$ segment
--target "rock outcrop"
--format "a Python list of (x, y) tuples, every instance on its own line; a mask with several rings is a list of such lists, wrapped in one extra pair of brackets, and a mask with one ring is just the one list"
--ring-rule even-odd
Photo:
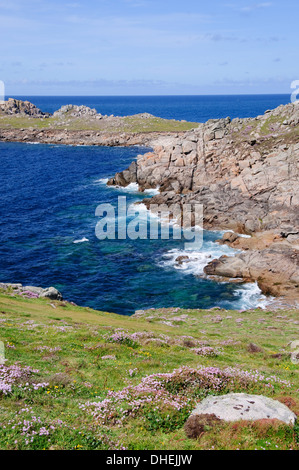
[[(258, 280), (264, 292), (280, 295), (291, 294), (299, 299), (298, 266), (299, 232), (299, 104), (290, 104), (276, 109), (256, 118), (210, 120), (182, 136), (159, 137), (153, 144), (153, 151), (140, 157), (126, 170), (115, 175), (107, 184), (125, 186), (133, 182), (138, 183), (141, 190), (160, 187), (160, 194), (145, 202), (148, 207), (152, 204), (202, 204), (204, 216), (203, 223), (206, 229), (232, 230), (237, 233), (254, 236), (262, 232), (269, 232), (279, 239), (274, 248), (270, 248), (272, 242), (257, 251), (253, 245), (248, 249), (256, 251), (212, 262), (205, 272), (209, 274)], [(231, 235), (225, 242), (234, 243), (238, 237)]]
[(53, 116), (56, 117), (63, 117), (67, 115), (78, 118), (87, 116), (90, 117), (94, 117), (98, 119), (102, 119), (102, 115), (98, 113), (96, 109), (92, 109), (83, 105), (79, 106), (78, 105), (74, 105), (68, 104), (70, 105), (65, 105), (63, 106), (58, 110), (54, 112)]
[(220, 258), (212, 261), (204, 268), (205, 274), (233, 278), (242, 278), (257, 281), (260, 288), (266, 295), (281, 296), (286, 295), (290, 298), (299, 299), (299, 251), (289, 246), (282, 244), (273, 244), (270, 249), (246, 251), (231, 257), (223, 256)]
[(33, 117), (38, 118), (47, 118), (51, 114), (43, 112), (32, 103), (28, 101), (17, 100), (12, 98), (10, 98), (0, 105), (0, 114), (13, 115), (20, 115)]
[(62, 294), (54, 287), (44, 288), (32, 286), (24, 286), (19, 283), (10, 284), (12, 283), (0, 283), (0, 289), (11, 292), (14, 294), (21, 295), (27, 297), (48, 298), (52, 300), (59, 300), (59, 301), (63, 300)]
[(204, 206), (206, 228), (226, 228), (249, 234), (259, 231), (279, 228), (287, 231), (299, 226), (299, 126), (299, 105), (293, 104), (281, 107), (256, 119), (233, 119), (211, 120), (183, 136), (161, 138), (154, 142), (154, 151), (139, 157), (136, 163), (110, 180), (109, 184), (126, 185), (136, 181), (142, 189), (159, 187), (164, 202), (170, 204), (174, 200), (183, 203), (201, 202)]

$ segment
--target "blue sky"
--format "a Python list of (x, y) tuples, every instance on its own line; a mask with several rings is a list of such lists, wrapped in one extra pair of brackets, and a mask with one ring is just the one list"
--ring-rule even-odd
[(290, 93), (290, 83), (299, 78), (298, 57), (298, 32), (299, 4), (297, 0), (274, 1), (228, 0), (221, 1), (179, 0), (59, 0), (0, 0), (0, 37), (1, 41), (0, 78), (6, 84), (6, 94), (49, 95), (91, 95), (212, 94)]

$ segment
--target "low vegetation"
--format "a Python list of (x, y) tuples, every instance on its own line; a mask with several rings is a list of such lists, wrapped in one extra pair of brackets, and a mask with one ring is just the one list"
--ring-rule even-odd
[(5, 129), (39, 129), (58, 130), (83, 131), (85, 130), (110, 133), (138, 133), (161, 132), (183, 132), (198, 127), (198, 123), (194, 123), (190, 122), (164, 119), (158, 117), (152, 116), (145, 118), (141, 115), (137, 115), (124, 117), (110, 117), (99, 120), (85, 116), (81, 118), (66, 115), (62, 117), (36, 118), (28, 116), (18, 115), (0, 115), (0, 128)]
[(277, 421), (225, 423), (216, 419), (204, 421), (200, 433), (195, 434), (192, 427), (186, 428), (185, 424), (195, 404), (207, 395), (242, 391), (266, 395), (286, 404), (299, 415), (298, 382), (298, 367), (290, 360), (290, 343), (298, 338), (298, 310), (270, 311), (256, 310), (240, 312), (215, 309), (211, 311), (170, 309), (141, 311), (132, 317), (126, 317), (76, 306), (70, 303), (23, 297), (3, 291), (0, 295), (0, 340), (4, 343), (6, 361), (0, 368), (0, 449), (122, 449), (135, 450), (252, 449), (299, 449), (299, 429)]

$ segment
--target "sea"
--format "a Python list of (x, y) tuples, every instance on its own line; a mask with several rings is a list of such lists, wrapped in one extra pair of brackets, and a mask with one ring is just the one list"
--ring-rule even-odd
[[(213, 259), (236, 253), (233, 249), (216, 243), (223, 232), (203, 231), (203, 244), (201, 248), (186, 252), (184, 240), (140, 239), (113, 239), (99, 240), (95, 233), (99, 219), (95, 211), (102, 203), (117, 208), (119, 196), (126, 197), (127, 207), (134, 207), (138, 201), (140, 210), (138, 217), (145, 217), (146, 211), (141, 201), (150, 194), (139, 193), (137, 185), (131, 185), (127, 188), (113, 188), (106, 185), (108, 178), (128, 166), (139, 155), (150, 150), (144, 147), (117, 147), (73, 146), (0, 142), (0, 214), (1, 218), (0, 239), (0, 282), (21, 283), (28, 286), (55, 287), (62, 292), (64, 298), (79, 305), (130, 316), (137, 310), (168, 307), (208, 309), (217, 306), (227, 309), (245, 310), (258, 307), (266, 308), (271, 299), (265, 297), (255, 283), (216, 282), (203, 276), (204, 266)], [(134, 96), (130, 97), (14, 96), (19, 99), (27, 99), (46, 112), (52, 112), (67, 104), (85, 105), (95, 109), (102, 114), (121, 116), (147, 112), (163, 118), (200, 122), (213, 118), (236, 117), (252, 117), (263, 114), (267, 110), (290, 102), (290, 95), (231, 95), (227, 96)], [(187, 255), (190, 259), (189, 263), (178, 264), (175, 259)], [(133, 215), (128, 215), (128, 223)]]

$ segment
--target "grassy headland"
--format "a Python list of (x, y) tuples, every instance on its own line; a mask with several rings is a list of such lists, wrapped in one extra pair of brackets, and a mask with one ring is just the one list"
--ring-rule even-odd
[(194, 123), (190, 122), (164, 119), (158, 117), (152, 116), (144, 118), (142, 114), (122, 117), (109, 117), (98, 120), (92, 117), (87, 116), (81, 117), (76, 117), (66, 114), (61, 117), (50, 116), (49, 118), (40, 118), (21, 115), (8, 115), (0, 113), (0, 129), (33, 129), (83, 131), (83, 130), (110, 133), (140, 133), (163, 132), (182, 132), (190, 130), (198, 126), (198, 123)]

